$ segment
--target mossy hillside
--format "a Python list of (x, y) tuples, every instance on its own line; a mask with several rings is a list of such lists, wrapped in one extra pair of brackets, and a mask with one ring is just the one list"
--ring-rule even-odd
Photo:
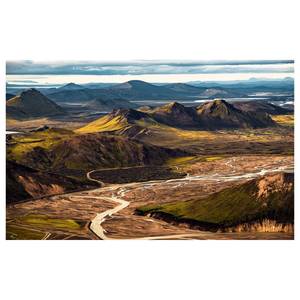
[(292, 114), (290, 115), (276, 115), (272, 116), (272, 119), (276, 122), (282, 126), (293, 127), (294, 125), (294, 115)]
[(22, 217), (19, 217), (18, 220), (19, 221), (23, 223), (33, 225), (38, 228), (41, 227), (51, 227), (65, 229), (71, 229), (75, 230), (79, 229), (83, 227), (83, 224), (76, 221), (72, 219), (66, 219), (52, 218), (46, 215), (34, 214), (29, 214)]
[(11, 224), (7, 224), (6, 229), (6, 239), (9, 240), (40, 240), (45, 236), (46, 232), (42, 232), (37, 230), (33, 230), (25, 228), (22, 227), (17, 225)]
[(20, 135), (15, 135), (12, 141), (8, 144), (7, 151), (7, 158), (11, 160), (16, 160), (14, 161), (20, 162), (24, 156), (35, 148), (39, 147), (43, 149), (48, 150), (52, 148), (56, 145), (63, 140), (68, 138), (74, 135), (72, 131), (64, 129), (55, 128), (51, 128), (45, 131), (37, 132), (33, 132)]
[(121, 116), (117, 116), (113, 118), (112, 118), (108, 115), (94, 121), (83, 127), (76, 130), (77, 133), (87, 133), (102, 132), (106, 132), (104, 131), (110, 132), (120, 130), (127, 126), (128, 124), (126, 120)]
[(187, 219), (210, 224), (213, 226), (222, 227), (233, 226), (245, 222), (249, 222), (255, 220), (261, 220), (265, 218), (270, 218), (285, 223), (293, 223), (294, 213), (293, 191), (286, 193), (279, 192), (271, 193), (267, 199), (257, 199), (257, 188), (254, 180), (232, 188), (225, 189), (219, 193), (213, 194), (203, 199), (197, 199), (189, 201), (181, 201), (166, 204), (145, 206), (138, 209), (138, 213), (144, 214), (153, 213), (164, 213), (173, 216), (176, 220)]

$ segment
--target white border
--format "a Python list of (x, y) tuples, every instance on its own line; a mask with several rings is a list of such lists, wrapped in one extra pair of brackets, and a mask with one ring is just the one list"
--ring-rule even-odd
[[(132, 241), (101, 242), (97, 241), (46, 241), (28, 242), (4, 240), (5, 206), (4, 194), (5, 186), (4, 178), (5, 162), (4, 134), (5, 124), (4, 103), (1, 104), (1, 129), (2, 135), (1, 152), (2, 188), (0, 261), (1, 287), (0, 294), (2, 299), (88, 299), (97, 297), (105, 299), (190, 299), (198, 297), (205, 299), (299, 299), (299, 240), (291, 241)], [(185, 1), (132, 1), (95, 1), (33, 1), (2, 0), (0, 9), (1, 51), (1, 94), (4, 102), (5, 75), (5, 60), (25, 59), (52, 60), (73, 60), (186, 59), (296, 59), (297, 66), (300, 52), (296, 28), (299, 28), (297, 2), (292, 0), (280, 1), (239, 1), (235, 0)], [(296, 183), (296, 220), (297, 215), (299, 189)], [(299, 115), (299, 108), (296, 104), (296, 119)], [(300, 91), (296, 86), (296, 100)], [(296, 221), (296, 234), (300, 227)], [(299, 131), (298, 121), (295, 128)], [(300, 178), (297, 172), (296, 181)]]

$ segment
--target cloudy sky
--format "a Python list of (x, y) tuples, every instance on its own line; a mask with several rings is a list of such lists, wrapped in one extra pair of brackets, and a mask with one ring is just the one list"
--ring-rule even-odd
[(237, 61), (169, 61), (165, 60), (157, 61), (113, 61), (115, 62), (88, 61), (8, 61), (6, 65), (7, 82), (11, 84), (62, 84), (70, 82), (82, 83), (99, 82), (123, 82), (128, 80), (137, 79), (153, 82), (185, 82), (199, 80), (203, 81), (224, 80), (242, 80), (252, 78), (276, 78), (293, 77), (294, 65), (292, 60), (283, 60)]

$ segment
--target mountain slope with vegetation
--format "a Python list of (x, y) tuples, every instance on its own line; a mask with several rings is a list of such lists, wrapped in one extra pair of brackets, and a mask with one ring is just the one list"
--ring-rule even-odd
[(8, 141), (7, 150), (7, 155), (8, 159), (17, 163), (28, 166), (32, 168), (45, 171), (58, 172), (80, 178), (84, 178), (87, 171), (95, 169), (132, 166), (143, 165), (158, 165), (162, 164), (171, 157), (175, 157), (185, 155), (183, 151), (170, 150), (166, 148), (148, 145), (126, 137), (109, 135), (100, 133), (84, 134), (77, 135), (70, 131), (50, 128), (40, 132), (33, 132), (28, 134), (15, 136)]
[(130, 128), (130, 133), (135, 133), (142, 132), (146, 134), (148, 125), (164, 126), (165, 125), (180, 128), (200, 130), (211, 130), (233, 128), (260, 128), (276, 126), (276, 122), (273, 121), (269, 115), (264, 113), (260, 114), (251, 114), (240, 110), (223, 100), (217, 100), (205, 103), (195, 108), (191, 107), (186, 107), (176, 102), (173, 102), (166, 105), (145, 111), (141, 111), (130, 109), (116, 110), (109, 114), (77, 130), (78, 133), (99, 132), (104, 132), (106, 131), (118, 133), (128, 133)]
[[(189, 201), (182, 201), (158, 205), (153, 205), (141, 207), (137, 211), (138, 214), (148, 215), (178, 223), (185, 223), (198, 228), (212, 231), (229, 229), (234, 230), (263, 230), (267, 231), (286, 230), (290, 230), (294, 222), (294, 175), (290, 173), (279, 173), (277, 174), (267, 175), (258, 179), (251, 180), (247, 182), (234, 187), (225, 189), (217, 193), (211, 195), (205, 198), (201, 198)], [(268, 229), (267, 223), (270, 225)]]

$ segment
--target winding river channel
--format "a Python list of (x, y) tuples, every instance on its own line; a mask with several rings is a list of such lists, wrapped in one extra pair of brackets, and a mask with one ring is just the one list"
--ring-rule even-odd
[[(142, 189), (155, 188), (155, 185), (165, 185), (169, 188), (181, 187), (192, 182), (211, 181), (219, 182), (222, 181), (233, 181), (253, 179), (254, 178), (271, 173), (283, 172), (293, 172), (293, 163), (280, 166), (265, 168), (257, 168), (257, 171), (240, 174), (237, 174), (234, 168), (234, 158), (231, 158), (226, 162), (227, 166), (231, 167), (233, 171), (230, 173), (225, 175), (216, 173), (204, 175), (192, 175), (188, 174), (184, 178), (164, 180), (155, 180), (144, 182), (132, 183), (105, 187), (103, 182), (92, 177), (93, 172), (100, 170), (93, 170), (87, 173), (87, 178), (92, 181), (99, 183), (102, 187), (93, 191), (94, 195), (92, 197), (96, 199), (108, 201), (117, 205), (103, 212), (97, 213), (95, 218), (91, 220), (90, 229), (99, 239), (105, 240), (114, 238), (108, 236), (106, 231), (102, 226), (104, 222), (130, 205), (130, 202), (124, 199), (125, 194), (130, 191), (132, 187)], [(194, 231), (195, 233), (164, 235), (139, 237), (134, 239), (150, 240), (163, 239), (185, 239), (201, 237), (208, 233)], [(91, 198), (90, 196), (73, 195), (70, 197), (87, 198)], [(104, 192), (102, 191), (109, 192), (110, 196), (100, 196)], [(94, 194), (99, 192), (99, 197)]]

